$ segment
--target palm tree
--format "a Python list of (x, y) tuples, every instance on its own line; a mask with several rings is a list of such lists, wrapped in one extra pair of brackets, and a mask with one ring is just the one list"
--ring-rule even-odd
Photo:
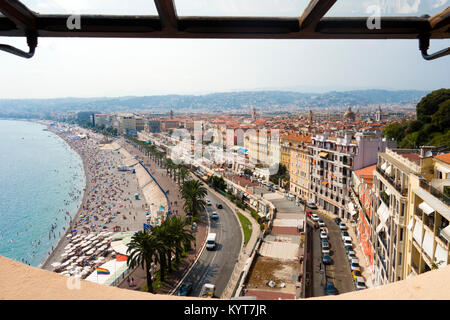
[(174, 241), (175, 247), (175, 258), (177, 263), (179, 263), (181, 254), (183, 250), (186, 251), (190, 250), (191, 246), (190, 245), (192, 241), (195, 241), (195, 237), (193, 235), (193, 231), (185, 228), (188, 224), (187, 220), (183, 218), (176, 216), (171, 216), (170, 220), (166, 221), (167, 225), (167, 229), (171, 237)]
[(156, 256), (156, 252), (160, 245), (159, 241), (151, 232), (147, 231), (140, 231), (132, 237), (131, 241), (129, 244), (127, 251), (128, 258), (127, 265), (129, 268), (133, 268), (138, 265), (145, 269), (147, 278), (147, 288), (148, 292), (153, 293), (153, 284), (151, 272), (151, 266), (154, 259), (158, 262), (158, 257)]
[(181, 193), (182, 197), (185, 201), (184, 208), (185, 212), (189, 212), (196, 216), (200, 211), (205, 209), (206, 205), (205, 198), (207, 194), (207, 191), (202, 182), (195, 180), (188, 180), (183, 183)]
[[(189, 174), (189, 170), (184, 166), (182, 166), (179, 171), (179, 177), (182, 181), (182, 183), (184, 183), (186, 178)], [(179, 183), (180, 185), (180, 182)]]
[(153, 234), (158, 241), (160, 245), (157, 249), (160, 265), (160, 279), (162, 282), (165, 280), (166, 268), (168, 267), (170, 272), (170, 265), (171, 261), (167, 258), (170, 257), (171, 248), (172, 244), (166, 228), (165, 223), (160, 225), (153, 228), (152, 231)]

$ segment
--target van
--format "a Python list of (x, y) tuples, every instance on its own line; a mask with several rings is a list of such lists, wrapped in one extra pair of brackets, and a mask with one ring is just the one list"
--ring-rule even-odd
[(214, 250), (216, 246), (216, 233), (209, 233), (207, 237), (206, 245), (206, 249), (210, 250)]

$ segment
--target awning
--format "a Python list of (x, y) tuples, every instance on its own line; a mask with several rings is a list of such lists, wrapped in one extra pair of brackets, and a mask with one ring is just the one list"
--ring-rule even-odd
[(389, 217), (389, 210), (387, 206), (382, 202), (380, 206), (377, 211), (377, 213), (379, 217), (382, 224), (385, 224)]
[(354, 207), (353, 203), (351, 202), (349, 202), (348, 205), (350, 214), (352, 215), (350, 216), (354, 216), (357, 212)]
[(384, 172), (385, 171), (387, 166), (387, 162), (386, 162), (382, 164), (381, 168)]
[(440, 165), (438, 165), (437, 164), (436, 169), (443, 173), (447, 173), (446, 174), (450, 173), (450, 168), (445, 167)]
[(329, 153), (327, 152), (320, 152), (319, 154), (319, 158), (320, 157), (324, 158), (328, 156)]
[(416, 221), (413, 233), (413, 237), (417, 242), (420, 246), (422, 243), (422, 222), (420, 221)]
[[(444, 248), (438, 243), (437, 243), (434, 257), (436, 260), (437, 265), (438, 263), (438, 268), (442, 268), (446, 266), (447, 264), (448, 255), (448, 251)], [(442, 262), (442, 263), (439, 262), (443, 261)]]
[(386, 169), (385, 173), (388, 175), (390, 175), (392, 171), (392, 165), (391, 165)]
[(414, 220), (415, 219), (411, 218), (408, 224), (407, 228), (411, 231), (412, 231), (412, 228)]
[(425, 231), (422, 246), (423, 249), (430, 259), (432, 259), (433, 255), (433, 243), (434, 237), (432, 233), (428, 231)]
[(440, 235), (444, 237), (446, 240), (450, 242), (450, 225), (446, 227), (440, 231)]
[(435, 211), (434, 209), (425, 202), (423, 202), (418, 206), (425, 214), (429, 215)]
[(326, 185), (330, 182), (327, 181), (323, 181), (322, 184)]
[(381, 223), (377, 226), (376, 231), (376, 233), (379, 233), (381, 230), (383, 226), (383, 224)]

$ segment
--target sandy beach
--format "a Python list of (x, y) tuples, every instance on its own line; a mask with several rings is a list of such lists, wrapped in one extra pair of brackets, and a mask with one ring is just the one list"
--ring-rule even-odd
[[(70, 241), (67, 237), (70, 233), (85, 236), (89, 234), (96, 234), (120, 231), (142, 231), (144, 223), (155, 223), (163, 211), (159, 210), (162, 205), (167, 211), (167, 201), (164, 195), (157, 185), (135, 158), (115, 142), (103, 144), (104, 136), (78, 127), (72, 127), (70, 131), (60, 132), (55, 127), (49, 127), (49, 131), (53, 132), (62, 138), (79, 154), (83, 161), (86, 183), (82, 202), (69, 227), (49, 256), (40, 268), (53, 271), (52, 263), (63, 261), (61, 257)], [(119, 167), (127, 166), (130, 170), (126, 171), (119, 171)], [(74, 139), (75, 136), (87, 137), (82, 139)], [(135, 173), (131, 173), (131, 169), (135, 169)]]

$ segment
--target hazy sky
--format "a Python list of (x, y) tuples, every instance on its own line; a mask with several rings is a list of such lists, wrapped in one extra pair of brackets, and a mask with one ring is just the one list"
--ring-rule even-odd
[[(187, 93), (199, 94), (220, 91), (300, 87), (305, 91), (339, 90), (357, 88), (411, 89), (430, 90), (450, 86), (450, 56), (433, 61), (426, 61), (421, 57), (417, 40), (202, 40), (180, 39), (80, 39), (40, 38), (35, 56), (29, 60), (17, 57), (0, 51), (0, 99), (9, 98), (85, 97)], [(178, 15), (244, 15), (267, 16), (299, 16), (309, 1), (279, 0), (239, 0), (234, 1), (208, 0), (176, 0)], [(153, 2), (148, 0), (121, 1), (117, 0), (98, 0), (94, 1), (68, 0), (49, 1), (23, 0), (24, 4), (36, 12), (51, 13), (157, 14)], [(449, 0), (405, 0), (391, 1), (339, 0), (328, 16), (364, 16), (369, 5), (379, 4), (383, 15), (411, 15), (434, 14), (448, 6)], [(26, 39), (2, 37), (0, 42), (17, 46), (26, 50)], [(433, 40), (429, 52), (433, 52), (449, 46), (450, 40)]]

